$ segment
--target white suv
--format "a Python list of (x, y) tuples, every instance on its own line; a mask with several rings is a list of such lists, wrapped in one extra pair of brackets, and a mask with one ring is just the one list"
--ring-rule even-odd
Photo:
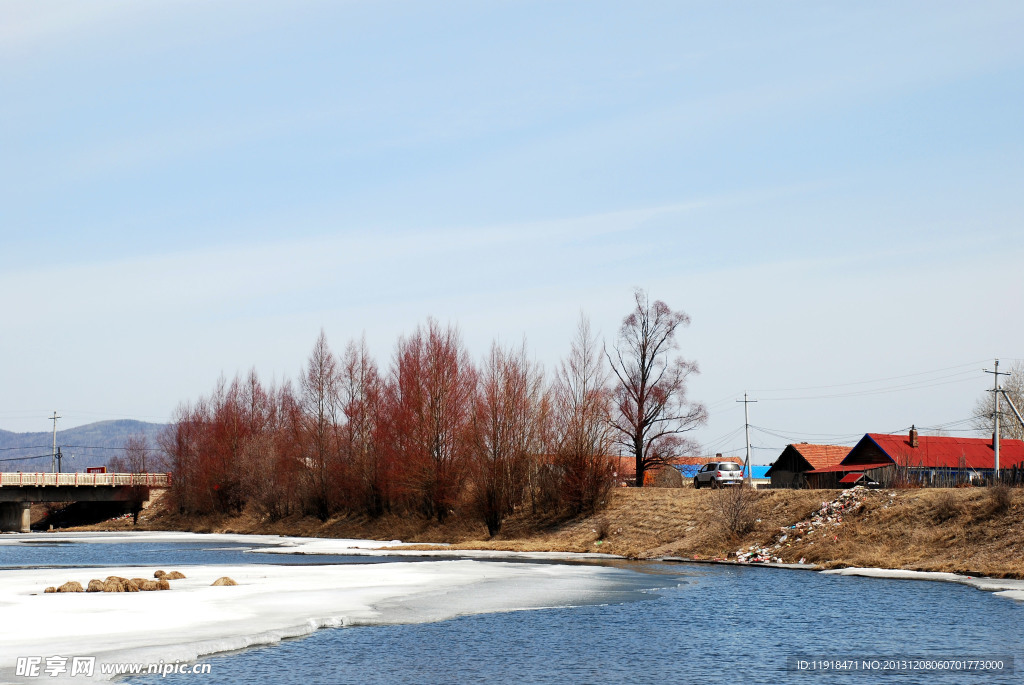
[(703, 466), (694, 477), (694, 488), (698, 489), (704, 485), (709, 485), (714, 488), (722, 486), (741, 485), (743, 481), (742, 468), (734, 462), (712, 462)]

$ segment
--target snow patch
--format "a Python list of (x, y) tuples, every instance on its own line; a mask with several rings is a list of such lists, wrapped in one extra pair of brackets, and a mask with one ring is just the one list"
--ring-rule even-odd
[[(114, 544), (148, 542), (161, 543), (189, 543), (234, 544), (259, 546), (299, 548), (306, 543), (329, 542), (320, 538), (290, 537), (274, 535), (226, 534), (206, 534), (186, 532), (152, 531), (129, 531), (123, 532), (26, 533), (0, 537), (0, 546), (47, 543), (93, 543)], [(397, 540), (387, 541), (356, 539), (329, 539), (339, 551), (331, 554), (347, 554), (349, 550), (368, 550), (391, 547), (401, 547), (407, 544)]]
[[(615, 555), (596, 553), (548, 552), (520, 552), (489, 550), (446, 550), (411, 550), (403, 548), (413, 544), (426, 544), (447, 547), (447, 544), (435, 543), (405, 543), (394, 541), (385, 543), (373, 541), (359, 541), (325, 538), (289, 538), (289, 544), (280, 544), (274, 547), (258, 549), (260, 553), (283, 554), (373, 556), (441, 557), (448, 558), (454, 556), (477, 559), (513, 559), (554, 561), (565, 560), (619, 558)], [(356, 542), (365, 544), (358, 546), (351, 544)]]
[(408, 543), (397, 540), (388, 541), (357, 539), (292, 537), (271, 535), (227, 534), (207, 534), (157, 531), (145, 532), (118, 532), (29, 533), (0, 537), (0, 545), (94, 543), (115, 544), (149, 542), (154, 543), (207, 543), (214, 549), (217, 545), (234, 544), (250, 547), (245, 551), (276, 554), (363, 556), (394, 556), (451, 558), (543, 560), (547, 561), (620, 558), (615, 555), (596, 553), (546, 552), (512, 552), (489, 550), (409, 550), (404, 548), (421, 544), (448, 547), (443, 543)]
[(1024, 580), (977, 577), (968, 576), (946, 572), (929, 572), (895, 569), (865, 568), (852, 567), (822, 571), (824, 574), (896, 579), (951, 582), (967, 585), (983, 591), (992, 592), (997, 596), (1024, 601)]
[[(85, 585), (91, 577), (153, 575), (139, 567), (19, 569), (0, 571), (0, 682), (20, 682), (14, 673), (18, 656), (97, 656), (96, 680), (101, 679), (99, 663), (190, 661), (207, 654), (234, 650), (310, 633), (320, 627), (437, 621), (461, 615), (605, 602), (620, 591), (629, 571), (597, 566), (451, 560), (378, 564), (290, 566), (263, 565), (213, 566), (176, 566), (187, 578), (171, 582), (170, 592), (43, 594), (43, 588), (73, 579)], [(226, 575), (239, 582), (236, 587), (210, 587), (214, 579)], [(66, 682), (84, 682), (80, 675)]]

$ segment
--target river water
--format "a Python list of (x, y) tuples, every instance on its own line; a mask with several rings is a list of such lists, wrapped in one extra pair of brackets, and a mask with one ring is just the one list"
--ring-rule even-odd
[[(438, 622), (323, 629), (307, 637), (205, 658), (213, 674), (132, 677), (131, 684), (190, 683), (304, 685), (312, 683), (426, 683), (510, 682), (537, 683), (736, 683), (742, 681), (788, 683), (1021, 683), (1024, 677), (1010, 668), (1024, 643), (1024, 604), (962, 585), (921, 581), (847, 577), (773, 568), (663, 563), (591, 562), (612, 563), (623, 570), (620, 593), (597, 604), (465, 616)], [(287, 556), (254, 552), (252, 545), (146, 541), (117, 544), (90, 543), (17, 545), (0, 550), (0, 569), (128, 565), (155, 566), (239, 564), (346, 564), (391, 563), (392, 557), (340, 556)], [(863, 669), (884, 666), (887, 659), (959, 660), (992, 659), (1004, 661), (1004, 672), (877, 672)], [(816, 667), (815, 661), (828, 660), (829, 671), (799, 670), (801, 659)], [(832, 671), (832, 666), (851, 667), (856, 671)], [(438, 563), (435, 558), (422, 558), (420, 564)]]

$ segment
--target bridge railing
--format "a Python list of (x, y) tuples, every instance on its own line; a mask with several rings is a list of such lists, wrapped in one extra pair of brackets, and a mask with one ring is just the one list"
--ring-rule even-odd
[(156, 488), (167, 488), (171, 486), (171, 473), (41, 473), (0, 473), (0, 487), (8, 486), (23, 487), (68, 486), (142, 486)]

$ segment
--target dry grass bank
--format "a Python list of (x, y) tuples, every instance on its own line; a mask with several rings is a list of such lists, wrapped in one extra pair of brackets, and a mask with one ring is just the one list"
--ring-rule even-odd
[(827, 523), (808, 534), (789, 527), (812, 516), (825, 500), (834, 500), (840, 491), (761, 491), (744, 501), (739, 512), (727, 493), (706, 490), (649, 488), (612, 491), (605, 509), (594, 515), (570, 520), (540, 517), (524, 512), (508, 520), (499, 535), (488, 540), (483, 524), (465, 517), (452, 517), (443, 525), (416, 517), (386, 516), (373, 520), (362, 517), (339, 517), (323, 522), (307, 517), (292, 517), (270, 523), (250, 514), (189, 518), (156, 505), (142, 515), (138, 527), (124, 520), (86, 527), (93, 530), (135, 529), (277, 534), (325, 537), (354, 537), (428, 543), (451, 543), (454, 548), (535, 551), (605, 552), (635, 558), (670, 556), (705, 559), (726, 559), (750, 545), (767, 546), (785, 562), (805, 561), (827, 567), (862, 566), (957, 572), (972, 575), (1024, 578), (1024, 491), (1014, 490), (999, 496), (988, 489), (869, 491), (862, 494), (862, 505), (853, 512), (844, 512), (838, 525)]

